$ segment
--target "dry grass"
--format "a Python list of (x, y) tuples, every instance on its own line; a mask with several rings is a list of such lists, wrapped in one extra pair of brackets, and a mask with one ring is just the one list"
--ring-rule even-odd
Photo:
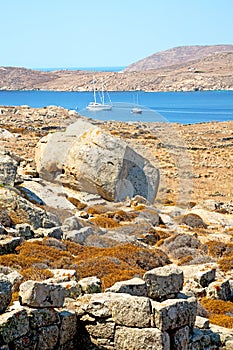
[(135, 276), (142, 276), (146, 271), (155, 267), (164, 266), (170, 262), (166, 254), (158, 249), (151, 250), (144, 248), (137, 247), (131, 244), (126, 244), (108, 248), (102, 248), (82, 246), (72, 242), (64, 241), (67, 250), (62, 251), (54, 247), (50, 247), (46, 245), (47, 238), (45, 240), (32, 242), (26, 241), (16, 248), (16, 254), (8, 254), (0, 257), (0, 265), (7, 266), (15, 268), (24, 276), (24, 280), (32, 279), (37, 280), (42, 280), (51, 277), (48, 268), (56, 268), (75, 269), (80, 278), (96, 275), (102, 280), (103, 288), (108, 288), (117, 281), (129, 279)]
[(119, 227), (119, 223), (114, 219), (102, 216), (98, 216), (91, 219), (92, 222), (98, 226), (104, 228), (114, 228)]
[(68, 197), (67, 200), (71, 203), (79, 210), (83, 210), (87, 205), (83, 203), (79, 200), (76, 198), (72, 197)]
[(210, 322), (217, 325), (228, 328), (232, 328), (233, 326), (233, 303), (229, 301), (217, 300), (207, 299), (209, 298), (204, 297), (201, 301), (201, 305), (207, 310), (209, 317)]

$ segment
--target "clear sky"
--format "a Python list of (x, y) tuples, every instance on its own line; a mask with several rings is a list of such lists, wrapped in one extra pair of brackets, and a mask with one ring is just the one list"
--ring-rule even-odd
[(1, 45), (0, 66), (20, 66), (33, 68), (46, 67), (76, 67), (125, 66), (156, 52), (177, 46), (186, 45), (233, 44), (233, 0), (96, 0), (0, 0), (0, 39)]

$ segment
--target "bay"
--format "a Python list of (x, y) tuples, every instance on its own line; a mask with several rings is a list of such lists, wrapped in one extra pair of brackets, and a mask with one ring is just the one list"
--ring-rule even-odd
[[(136, 92), (109, 92), (113, 106), (112, 111), (90, 112), (85, 109), (89, 102), (93, 100), (93, 92), (80, 92), (36, 91), (21, 91), (0, 91), (0, 106), (15, 106), (26, 105), (36, 108), (52, 105), (59, 106), (69, 109), (75, 109), (81, 114), (95, 119), (106, 120), (131, 121), (152, 122), (157, 121), (178, 122), (176, 123), (188, 124), (212, 121), (222, 121), (233, 120), (233, 91), (207, 91), (185, 92), (144, 92), (140, 91)], [(131, 109), (135, 104), (136, 100), (143, 110), (142, 114), (131, 114)]]

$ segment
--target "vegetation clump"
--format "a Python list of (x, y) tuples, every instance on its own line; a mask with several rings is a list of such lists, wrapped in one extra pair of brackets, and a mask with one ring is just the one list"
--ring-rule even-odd
[(76, 269), (77, 275), (81, 278), (87, 277), (95, 275), (102, 279), (103, 288), (108, 288), (117, 281), (125, 280), (137, 276), (142, 276), (146, 271), (156, 267), (163, 266), (170, 263), (167, 255), (159, 249), (150, 250), (129, 244), (120, 245), (109, 248), (103, 248), (84, 246), (68, 241), (63, 241), (66, 247), (66, 250), (59, 249), (55, 246), (48, 246), (46, 238), (41, 241), (39, 240), (32, 242), (26, 241), (16, 248), (16, 253), (0, 256), (0, 265), (7, 266), (17, 269), (23, 276), (25, 280), (31, 279), (42, 280), (51, 277), (49, 269), (63, 268), (66, 269)]
[(229, 328), (233, 328), (233, 303), (229, 301), (217, 300), (209, 299), (205, 297), (201, 299), (201, 304), (205, 309), (208, 313), (209, 319), (211, 323), (224, 327)]

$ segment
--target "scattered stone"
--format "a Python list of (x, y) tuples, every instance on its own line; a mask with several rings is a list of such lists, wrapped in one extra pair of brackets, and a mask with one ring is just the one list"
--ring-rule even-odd
[(181, 350), (188, 349), (189, 337), (190, 330), (189, 326), (185, 326), (175, 330), (174, 330), (170, 333), (170, 337), (171, 349), (174, 350)]
[(59, 329), (57, 325), (50, 325), (52, 326), (42, 327), (37, 331), (38, 341), (37, 348), (40, 349), (47, 350), (54, 349), (58, 341), (59, 333)]
[(209, 327), (209, 319), (199, 316), (196, 316), (195, 324), (195, 328), (196, 327), (200, 329), (208, 329)]
[(24, 238), (25, 239), (29, 239), (34, 237), (34, 233), (32, 229), (31, 230), (31, 226), (25, 223), (21, 223), (23, 224), (19, 224), (15, 225), (15, 229), (19, 232), (18, 233), (19, 236)]
[[(1, 238), (0, 236), (0, 255), (9, 254), (14, 252), (16, 247), (20, 245), (22, 241), (21, 237), (9, 237), (5, 238), (3, 235)], [(1, 239), (2, 238), (4, 239)]]
[(53, 282), (57, 283), (71, 281), (77, 281), (78, 279), (77, 273), (76, 270), (70, 269), (48, 269), (53, 273), (54, 277), (49, 280), (55, 281)]
[(6, 211), (4, 209), (0, 208), (0, 223), (3, 227), (4, 225), (4, 228), (11, 227), (12, 225), (12, 221), (10, 217)]
[(189, 214), (184, 215), (181, 220), (181, 223), (185, 224), (193, 228), (207, 228), (207, 226), (204, 222), (202, 218), (198, 215), (193, 213), (189, 213)]
[(36, 330), (42, 327), (46, 327), (54, 324), (58, 324), (60, 323), (60, 319), (59, 314), (54, 308), (41, 308), (37, 309), (33, 308), (26, 308), (29, 319), (30, 326), (33, 330), (35, 329)]
[(81, 287), (83, 295), (84, 294), (90, 294), (97, 293), (101, 293), (102, 289), (101, 287), (102, 283), (100, 279), (98, 277), (94, 276), (90, 277), (87, 277), (82, 279), (78, 282)]
[(78, 230), (69, 231), (64, 233), (64, 239), (69, 240), (76, 243), (80, 244), (84, 244), (87, 237), (94, 234), (94, 232), (92, 228), (90, 227), (83, 227)]
[(226, 281), (217, 281), (210, 283), (206, 290), (206, 294), (207, 298), (214, 299), (220, 299), (226, 301), (232, 300), (231, 299), (231, 289), (230, 285), (229, 280), (224, 280)]
[(203, 287), (207, 287), (210, 283), (214, 281), (216, 276), (216, 268), (208, 264), (201, 267), (194, 277), (194, 281), (195, 280)]

